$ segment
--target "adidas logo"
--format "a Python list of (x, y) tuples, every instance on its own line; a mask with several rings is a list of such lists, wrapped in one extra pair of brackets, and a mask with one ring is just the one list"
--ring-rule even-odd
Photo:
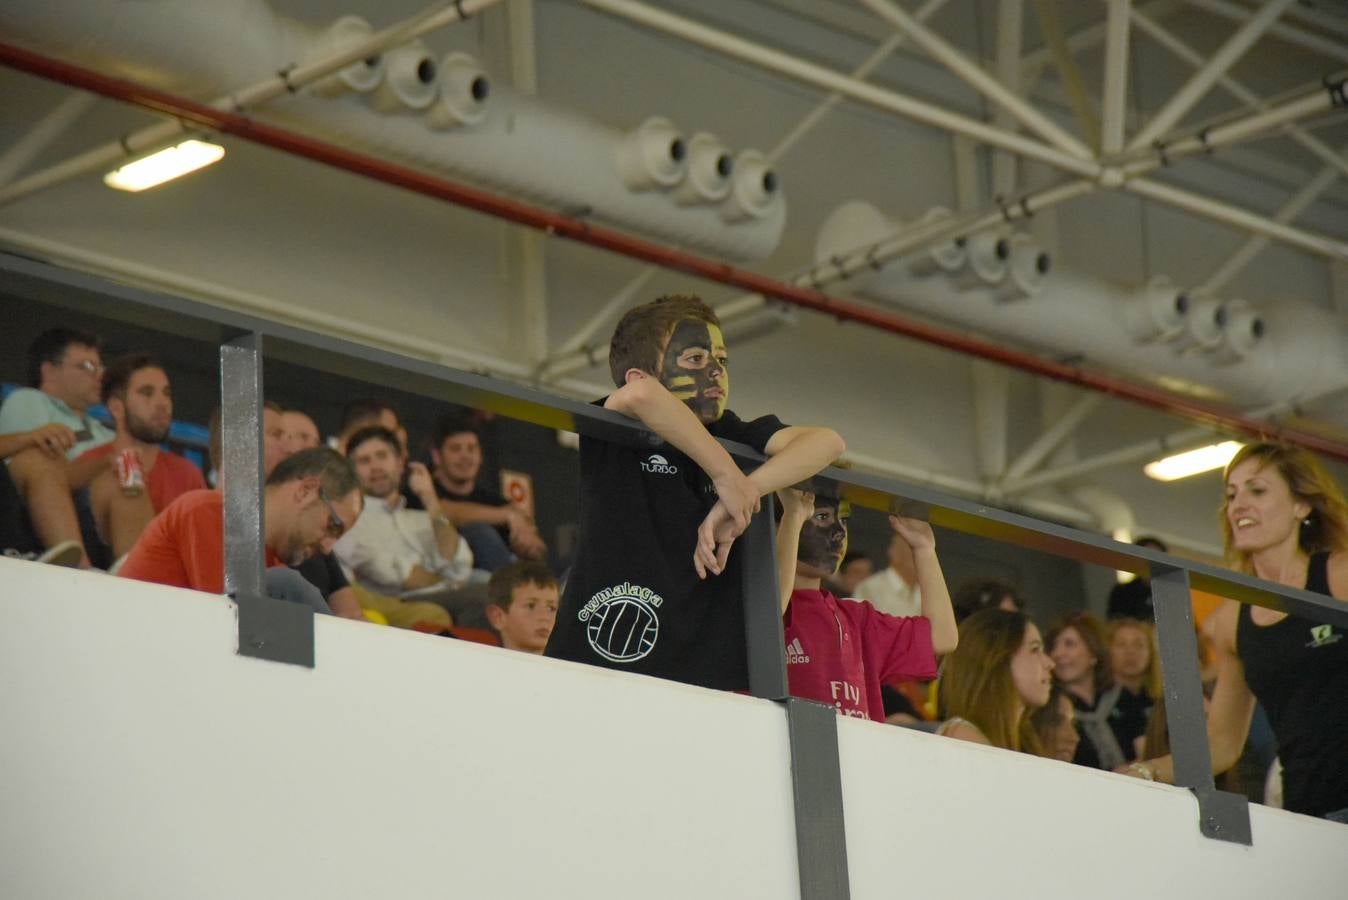
[(652, 454), (648, 459), (640, 462), (642, 470), (649, 473), (672, 475), (678, 474), (678, 468), (670, 464), (666, 458), (659, 454)]
[(810, 662), (810, 657), (806, 655), (800, 642), (798, 636), (786, 645), (786, 657), (788, 665), (793, 664), (805, 664)]

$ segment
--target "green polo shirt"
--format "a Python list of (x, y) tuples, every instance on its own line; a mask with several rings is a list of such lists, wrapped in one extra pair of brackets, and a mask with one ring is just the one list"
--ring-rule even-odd
[(53, 422), (65, 424), (76, 433), (77, 443), (66, 452), (66, 459), (72, 460), (91, 448), (104, 444), (113, 439), (115, 433), (86, 413), (77, 413), (61, 400), (34, 388), (22, 388), (14, 390), (0, 407), (0, 435), (27, 432)]

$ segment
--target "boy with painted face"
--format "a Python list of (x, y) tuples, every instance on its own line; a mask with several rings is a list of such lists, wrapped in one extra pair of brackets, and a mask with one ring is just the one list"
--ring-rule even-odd
[(846, 552), (850, 506), (846, 501), (795, 490), (778, 492), (784, 508), (777, 543), (789, 688), (791, 695), (832, 705), (841, 715), (885, 721), (880, 685), (904, 679), (932, 679), (937, 675), (936, 656), (954, 650), (958, 637), (951, 601), (935, 552), (934, 534), (929, 524), (915, 519), (890, 516), (891, 526), (914, 550), (922, 592), (922, 616), (898, 617), (879, 612), (867, 601), (840, 600), (821, 587), (822, 579), (834, 574)]
[[(829, 428), (789, 427), (771, 415), (745, 422), (727, 409), (729, 384), (727, 348), (714, 312), (696, 297), (672, 296), (630, 310), (617, 325), (610, 346), (610, 369), (617, 389), (601, 402), (604, 407), (637, 419), (667, 444), (635, 448), (581, 436), (580, 528), (576, 560), (565, 588), (546, 655), (717, 688), (740, 690), (748, 687), (739, 557), (731, 549), (765, 494), (812, 476), (842, 454), (842, 439)], [(746, 477), (716, 438), (747, 444), (769, 459)]]

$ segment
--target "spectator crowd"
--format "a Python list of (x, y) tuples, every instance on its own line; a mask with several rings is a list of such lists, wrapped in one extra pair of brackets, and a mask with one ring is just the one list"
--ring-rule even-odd
[[(729, 353), (714, 312), (695, 297), (675, 296), (634, 307), (617, 324), (609, 351), (614, 390), (597, 404), (638, 421), (664, 442), (657, 450), (580, 437), (578, 540), (564, 561), (556, 558), (531, 514), (484, 477), (483, 432), (471, 411), (445, 411), (418, 456), (394, 407), (377, 399), (352, 399), (327, 441), (309, 411), (267, 403), (262, 413), (264, 589), (271, 597), (331, 615), (727, 690), (747, 688), (739, 538), (764, 502), (778, 510), (776, 547), (787, 674), (792, 694), (830, 705), (837, 713), (1147, 779), (1173, 780), (1149, 583), (1140, 578), (1111, 592), (1106, 621), (1080, 610), (1039, 626), (1016, 586), (984, 578), (948, 590), (933, 529), (921, 520), (892, 515), (884, 567), (849, 548), (851, 508), (829, 481), (814, 477), (844, 452), (843, 438), (829, 426), (789, 425), (771, 414), (745, 422), (729, 409)], [(104, 364), (97, 334), (52, 327), (29, 346), (26, 386), (12, 391), (0, 408), (0, 546), (5, 555), (219, 594), (225, 589), (220, 413), (212, 417), (207, 471), (168, 448), (174, 409), (171, 373), (151, 355), (133, 352)], [(1348, 643), (1337, 626), (1228, 602), (1202, 632), (1214, 766), (1232, 787), (1262, 800), (1271, 756), (1277, 753), (1286, 808), (1348, 820)], [(1273, 582), (1348, 600), (1348, 509), (1341, 490), (1310, 455), (1273, 444), (1251, 444), (1227, 468), (1221, 521), (1232, 566)], [(746, 475), (717, 439), (748, 444), (767, 460)]]

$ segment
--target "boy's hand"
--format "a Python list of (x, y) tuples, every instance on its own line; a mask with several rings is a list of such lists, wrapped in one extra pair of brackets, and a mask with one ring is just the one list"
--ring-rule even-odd
[(756, 485), (740, 470), (735, 468), (712, 481), (718, 496), (718, 505), (722, 505), (738, 527), (734, 537), (743, 532), (748, 526), (752, 515), (760, 509), (760, 495)]
[(815, 496), (812, 492), (799, 490), (792, 488), (786, 488), (776, 492), (783, 507), (783, 519), (803, 524), (807, 520), (813, 515), (814, 510)]
[(734, 541), (745, 530), (736, 523), (723, 501), (718, 500), (698, 530), (698, 538), (694, 556), (694, 567), (700, 579), (705, 579), (708, 572), (719, 575), (723, 570), (728, 558), (729, 551)]
[(934, 549), (936, 544), (933, 530), (928, 522), (918, 519), (889, 515), (889, 521), (892, 527), (914, 551), (922, 549)]

